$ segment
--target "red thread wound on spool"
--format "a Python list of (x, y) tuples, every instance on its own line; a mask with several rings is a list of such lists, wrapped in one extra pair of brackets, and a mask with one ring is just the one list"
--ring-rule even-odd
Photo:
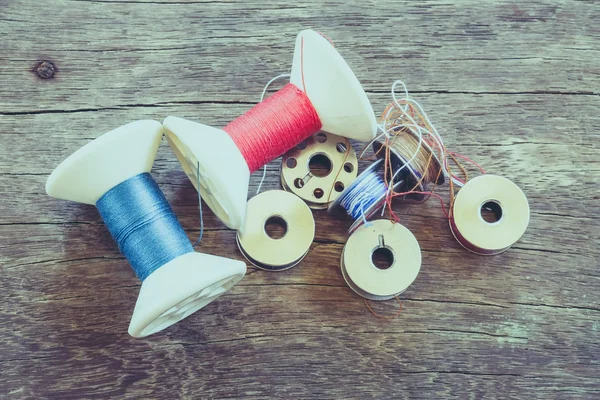
[(287, 84), (283, 88), (236, 119), (223, 128), (233, 140), (243, 156), (251, 173), (287, 151), (302, 141), (320, 130), (322, 125), (317, 113), (309, 99), (304, 92), (292, 84)]

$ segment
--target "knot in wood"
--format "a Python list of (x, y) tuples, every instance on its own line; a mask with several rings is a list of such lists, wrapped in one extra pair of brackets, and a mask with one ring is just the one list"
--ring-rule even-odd
[(57, 69), (55, 65), (52, 62), (48, 61), (41, 61), (35, 68), (34, 70), (38, 77), (42, 79), (49, 79), (53, 78)]

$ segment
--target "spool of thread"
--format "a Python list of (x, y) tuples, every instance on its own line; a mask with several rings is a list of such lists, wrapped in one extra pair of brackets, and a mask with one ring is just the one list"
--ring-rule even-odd
[(88, 204), (96, 205), (111, 234), (142, 283), (129, 328), (129, 334), (135, 337), (144, 337), (162, 330), (197, 311), (224, 293), (244, 276), (246, 269), (244, 262), (194, 252), (192, 246), (164, 196), (149, 173), (155, 158), (162, 135), (162, 125), (155, 121), (136, 121), (109, 132), (84, 146), (61, 163), (48, 178), (46, 190), (50, 196)]
[[(419, 244), (413, 234), (405, 227), (397, 223), (380, 219), (359, 228), (351, 235), (343, 249), (341, 261), (341, 268), (342, 274), (349, 287), (362, 297), (373, 300), (387, 300), (402, 294), (413, 282), (419, 273), (421, 264), (421, 253)], [(387, 256), (390, 266), (385, 269), (380, 269), (373, 261), (374, 252), (382, 252)]]
[[(364, 171), (341, 193), (337, 199), (330, 204), (329, 209), (330, 212), (340, 208), (344, 209), (348, 215), (352, 218), (353, 222), (348, 232), (353, 232), (370, 218), (375, 212), (381, 208), (384, 203), (388, 189), (384, 181), (383, 160), (379, 159), (371, 165)], [(404, 185), (404, 181), (400, 180), (393, 186), (396, 190)]]
[(293, 84), (289, 83), (280, 90), (255, 106), (250, 110), (227, 125), (223, 129), (231, 138), (243, 156), (250, 172), (253, 173), (265, 164), (281, 155), (286, 151), (320, 130), (322, 125), (318, 115), (307, 95), (300, 89)]
[[(280, 190), (271, 190), (260, 193), (249, 200), (246, 218), (241, 230), (238, 231), (237, 238), (238, 247), (244, 256), (254, 265), (264, 270), (277, 271), (288, 269), (298, 264), (306, 255), (314, 238), (315, 224), (311, 210), (302, 200), (293, 194)], [(281, 237), (273, 238), (267, 232), (266, 226), (273, 219), (277, 219), (285, 231)]]
[(197, 186), (197, 163), (202, 177), (199, 189), (205, 202), (228, 227), (239, 230), (244, 220), (250, 173), (254, 171), (320, 130), (362, 141), (370, 141), (375, 137), (376, 123), (373, 110), (363, 89), (347, 64), (326, 38), (311, 30), (304, 30), (297, 37), (290, 82), (284, 88), (229, 124), (222, 130), (171, 116), (165, 119), (164, 124), (169, 142), (192, 183)]
[[(336, 199), (345, 188), (353, 182), (357, 175), (358, 165), (356, 153), (348, 141), (342, 137), (324, 132), (320, 132), (311, 136), (284, 154), (282, 158), (281, 171), (281, 182), (284, 190), (294, 193), (306, 202), (311, 209), (322, 209), (327, 208), (328, 204)], [(313, 173), (311, 166), (318, 158), (322, 160), (325, 167), (323, 171)]]
[(120, 250), (132, 267), (139, 279), (143, 281), (155, 271), (162, 266), (181, 255), (193, 252), (193, 248), (161, 190), (149, 173), (145, 172), (134, 176), (120, 183), (101, 196), (96, 203), (99, 213)]
[[(511, 247), (523, 234), (528, 226), (530, 213), (527, 199), (519, 187), (509, 180), (500, 176), (487, 174), (479, 176), (467, 182), (458, 193), (451, 209), (450, 220), (450, 228), (457, 241), (465, 248), (474, 253), (484, 255), (493, 255), (501, 253)], [(493, 211), (494, 217), (492, 221), (486, 221), (482, 216), (482, 211)]]

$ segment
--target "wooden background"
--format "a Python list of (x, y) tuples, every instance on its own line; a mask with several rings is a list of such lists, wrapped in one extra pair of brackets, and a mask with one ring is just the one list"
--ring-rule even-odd
[[(600, 398), (599, 211), (600, 6), (595, 2), (546, 0), (528, 2), (430, 1), (224, 2), (209, 0), (0, 0), (0, 259), (1, 265), (0, 396), (4, 398), (335, 398)], [(349, 221), (314, 212), (318, 231), (310, 252), (302, 264), (284, 273), (266, 273), (250, 267), (246, 278), (227, 295), (163, 333), (144, 339), (132, 339), (126, 332), (140, 285), (93, 207), (52, 199), (44, 193), (45, 179), (62, 160), (95, 137), (132, 120), (177, 115), (221, 127), (256, 103), (265, 82), (290, 68), (295, 34), (308, 26), (329, 35), (362, 82), (378, 114), (386, 106), (392, 81), (401, 78), (427, 111), (451, 148), (474, 158), (490, 171), (510, 178), (527, 193), (532, 213), (528, 232), (510, 251), (492, 258), (465, 252), (452, 237), (437, 203), (394, 206), (406, 226), (415, 234), (423, 250), (423, 266), (417, 281), (402, 295), (403, 313), (393, 321), (376, 320), (343, 281), (338, 265)], [(153, 173), (191, 239), (198, 237), (196, 195), (166, 144), (162, 144)], [(206, 209), (206, 232), (200, 251), (243, 259), (235, 244), (235, 236)], [(267, 188), (278, 188), (278, 161), (270, 163)], [(374, 305), (380, 313), (394, 313), (394, 302)], [(251, 177), (254, 188), (260, 174)]]

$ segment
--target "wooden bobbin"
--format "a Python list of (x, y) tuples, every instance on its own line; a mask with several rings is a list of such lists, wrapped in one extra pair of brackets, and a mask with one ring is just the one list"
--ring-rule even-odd
[[(479, 176), (467, 182), (457, 195), (451, 212), (450, 227), (453, 234), (459, 243), (468, 250), (474, 253), (482, 255), (493, 255), (501, 253), (511, 247), (524, 233), (529, 223), (530, 213), (527, 199), (519, 187), (511, 181), (503, 177), (489, 174)], [(486, 221), (481, 213), (486, 210), (494, 212), (495, 221)]]
[[(314, 238), (315, 222), (311, 211), (304, 201), (291, 193), (280, 190), (271, 190), (258, 194), (248, 201), (245, 221), (241, 229), (236, 236), (239, 249), (246, 258), (254, 265), (264, 270), (277, 271), (288, 269), (298, 264), (306, 255)], [(277, 218), (283, 221), (286, 230), (283, 237), (275, 239), (268, 235), (265, 227), (271, 218)]]
[[(283, 155), (281, 169), (281, 181), (283, 189), (295, 194), (307, 202), (310, 208), (317, 209), (325, 209), (329, 203), (337, 198), (340, 194), (357, 176), (358, 166), (356, 153), (348, 141), (341, 137), (330, 133), (321, 132), (313, 135)], [(330, 168), (321, 176), (311, 173), (310, 162), (318, 157), (324, 157)]]
[[(398, 223), (393, 223), (388, 220), (381, 219), (370, 222), (354, 232), (348, 240), (342, 252), (341, 265), (342, 274), (349, 287), (360, 296), (373, 300), (388, 300), (404, 292), (416, 278), (419, 272), (421, 264), (421, 253), (419, 244), (413, 234), (405, 227)], [(383, 251), (387, 253), (392, 264), (386, 269), (379, 269), (373, 261), (373, 255), (375, 251)]]

